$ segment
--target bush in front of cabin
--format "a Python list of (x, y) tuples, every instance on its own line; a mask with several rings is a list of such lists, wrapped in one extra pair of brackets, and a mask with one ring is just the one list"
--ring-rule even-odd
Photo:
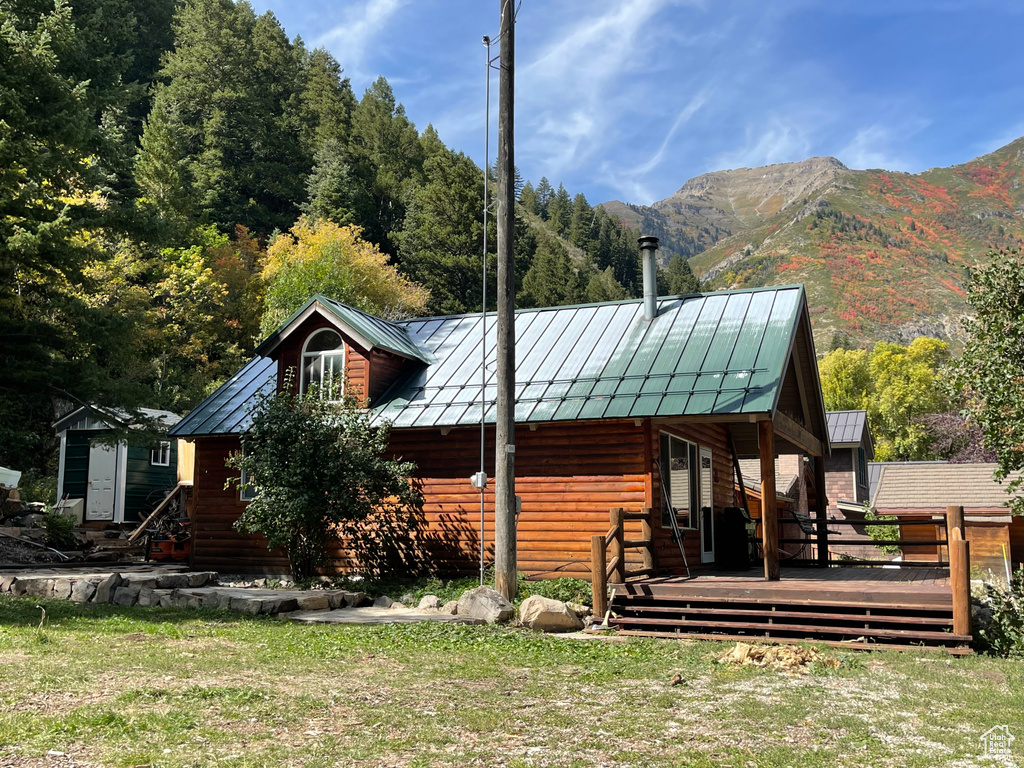
[(242, 438), (242, 451), (229, 457), (228, 464), (242, 473), (228, 483), (243, 486), (253, 497), (234, 526), (243, 533), (260, 533), (268, 539), (268, 548), (285, 550), (293, 577), (298, 581), (312, 578), (327, 563), (331, 546), (340, 543), (357, 568), (368, 573), (379, 573), (400, 566), (410, 567), (410, 533), (418, 524), (423, 497), (409, 480), (415, 465), (387, 458), (389, 426), (371, 427), (369, 415), (350, 398), (312, 388), (306, 395), (293, 394), (290, 380), (281, 392), (260, 396), (254, 409), (251, 426)]
[(976, 635), (981, 646), (990, 653), (1000, 656), (1014, 658), (1024, 658), (1024, 566), (1013, 573), (1006, 588), (986, 582), (984, 600), (987, 615), (982, 626), (977, 628)]

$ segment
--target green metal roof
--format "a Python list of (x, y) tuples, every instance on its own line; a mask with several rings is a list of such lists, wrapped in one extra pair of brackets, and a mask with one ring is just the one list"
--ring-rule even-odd
[[(517, 311), (515, 321), (516, 345), (516, 422), (531, 422), (721, 414), (734, 415), (775, 412), (802, 313), (807, 313), (803, 287), (798, 285), (661, 298), (656, 318), (645, 320), (641, 300)], [(479, 424), (482, 368), (486, 368), (486, 422), (495, 420), (495, 314), (487, 314), (487, 360), (481, 361), (481, 315), (477, 314), (387, 322), (321, 297), (314, 297), (257, 350), (266, 354), (288, 325), (317, 302), (379, 346), (426, 363), (413, 368), (372, 405), (374, 422), (392, 421), (397, 429)], [(259, 356), (200, 405), (171, 431), (178, 436), (239, 433), (249, 424), (249, 405), (257, 392), (273, 385), (273, 362)]]
[(403, 324), (391, 322), (328, 298), (317, 293), (280, 325), (278, 329), (257, 348), (256, 354), (264, 355), (279, 344), (292, 328), (295, 320), (316, 309), (325, 310), (355, 341), (365, 344), (366, 348), (381, 348), (407, 358), (421, 361), (429, 364), (434, 360), (411, 339)]
[[(641, 300), (517, 311), (516, 316), (516, 422), (528, 422), (774, 412), (799, 319), (806, 306), (803, 286), (787, 286), (665, 298), (658, 301), (658, 316), (646, 321)], [(375, 422), (391, 421), (396, 428), (455, 426), (480, 423), (481, 365), (486, 365), (486, 422), (495, 421), (495, 317), (488, 314), (487, 362), (481, 360), (481, 316), (476, 314), (402, 321), (413, 339), (439, 360), (400, 381), (375, 404)]]

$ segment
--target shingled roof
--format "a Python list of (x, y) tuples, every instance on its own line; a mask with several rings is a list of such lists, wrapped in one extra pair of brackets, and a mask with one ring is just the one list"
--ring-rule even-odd
[(994, 510), (1003, 508), (1009, 499), (1004, 486), (1014, 477), (1000, 483), (992, 476), (997, 466), (993, 463), (955, 464), (936, 462), (921, 462), (899, 463), (874, 463), (878, 470), (878, 481), (872, 497), (872, 505), (879, 511), (914, 510), (929, 511), (943, 511), (949, 505), (960, 505), (969, 510)]

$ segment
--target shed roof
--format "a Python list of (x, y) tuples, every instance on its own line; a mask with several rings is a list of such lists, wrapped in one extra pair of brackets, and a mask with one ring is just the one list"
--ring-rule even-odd
[(1009, 499), (1004, 486), (1018, 474), (1001, 483), (994, 479), (993, 473), (997, 467), (995, 463), (957, 464), (929, 462), (898, 463), (875, 463), (878, 468), (878, 481), (872, 496), (872, 504), (878, 510), (943, 510), (949, 505), (960, 505), (968, 509), (994, 509), (1003, 507)]
[[(620, 418), (774, 414), (785, 382), (795, 375), (792, 357), (799, 337), (805, 391), (810, 391), (811, 431), (823, 439), (825, 418), (813, 361), (813, 349), (803, 287), (798, 285), (661, 298), (655, 319), (645, 320), (640, 300), (516, 311), (515, 320), (516, 352), (516, 422), (536, 422)], [(424, 363), (407, 367), (405, 375), (372, 404), (375, 422), (391, 421), (396, 428), (472, 426), (480, 422), (481, 388), (486, 402), (485, 420), (494, 423), (496, 407), (495, 314), (487, 314), (486, 361), (482, 354), (483, 316), (476, 314), (385, 322), (322, 297), (314, 297), (257, 350), (263, 355), (302, 321), (304, 311), (326, 309), (392, 352), (408, 345), (404, 356)], [(242, 432), (248, 424), (247, 404), (266, 383), (274, 363), (260, 356), (197, 407), (173, 432), (182, 436)]]
[[(110, 428), (130, 426), (133, 419), (133, 413), (121, 408), (113, 408), (95, 405), (84, 405), (75, 409), (52, 424), (55, 432), (60, 433), (87, 419), (91, 419), (96, 424), (77, 428)], [(181, 421), (181, 416), (170, 411), (157, 409), (143, 408), (136, 408), (135, 413), (150, 421), (155, 426), (170, 427)]]

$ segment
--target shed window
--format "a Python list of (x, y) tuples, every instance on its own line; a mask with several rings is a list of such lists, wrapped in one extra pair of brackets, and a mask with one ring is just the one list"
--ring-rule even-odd
[[(247, 473), (244, 469), (239, 469), (240, 474), (238, 488), (239, 496), (239, 500), (245, 502), (252, 501), (255, 497), (255, 487), (250, 482)], [(241, 451), (243, 457), (247, 454), (243, 445)]]
[(156, 448), (151, 450), (150, 459), (151, 466), (169, 466), (170, 462), (171, 446), (169, 441), (161, 441)]
[[(696, 528), (698, 520), (695, 505), (701, 498), (700, 491), (700, 470), (698, 446), (663, 432), (660, 437), (661, 443), (661, 470), (663, 474), (662, 481), (681, 528)], [(672, 527), (668, 503), (662, 503), (662, 525), (667, 528)]]
[(327, 329), (315, 332), (307, 340), (302, 353), (300, 392), (305, 395), (314, 386), (320, 390), (330, 392), (336, 397), (340, 395), (343, 384), (344, 360), (344, 343), (342, 337), (335, 331)]

